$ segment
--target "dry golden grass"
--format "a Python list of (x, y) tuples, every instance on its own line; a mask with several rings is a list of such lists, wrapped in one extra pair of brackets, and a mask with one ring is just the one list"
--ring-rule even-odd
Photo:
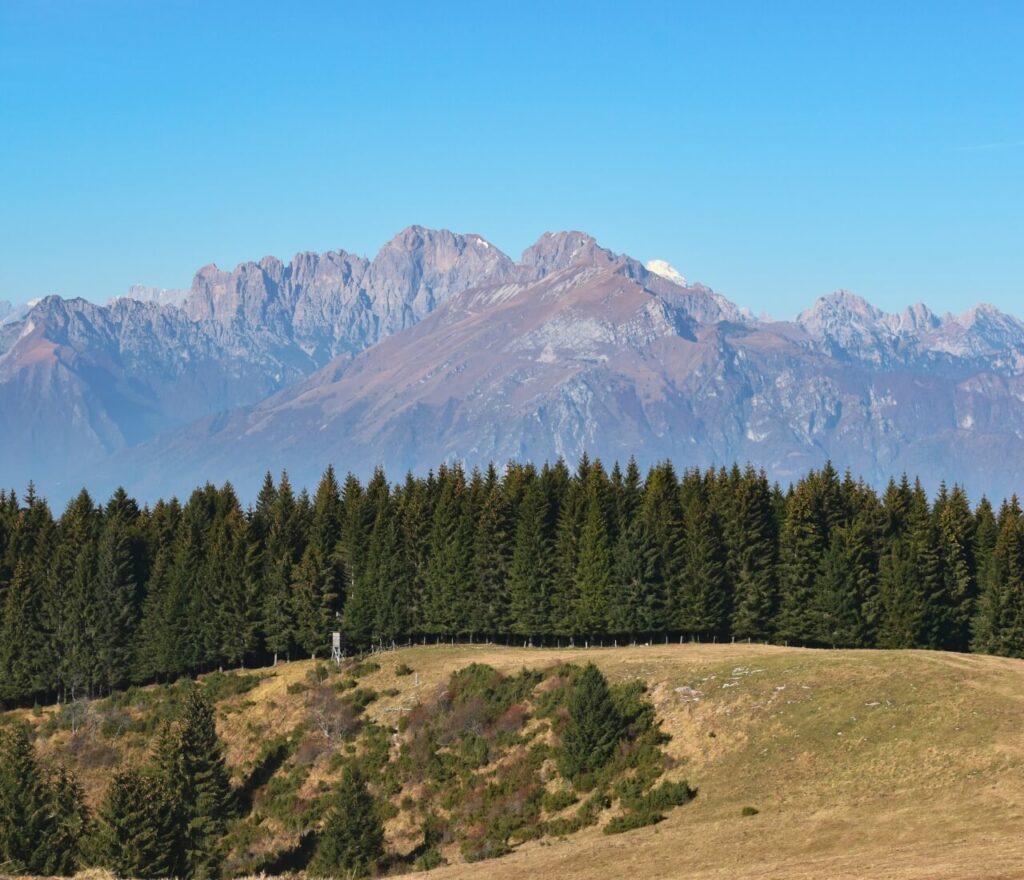
[[(412, 679), (395, 677), (394, 666), (405, 662), (420, 674), (420, 688), (437, 689), (453, 670), (476, 660), (505, 670), (594, 660), (611, 679), (641, 678), (648, 682), (664, 728), (673, 738), (667, 749), (700, 796), (690, 805), (676, 810), (660, 825), (609, 838), (593, 828), (560, 841), (529, 843), (510, 856), (480, 865), (455, 864), (432, 872), (438, 878), (551, 876), (566, 880), (603, 877), (674, 878), (947, 878), (1024, 878), (1024, 663), (1005, 659), (928, 652), (820, 651), (741, 645), (671, 645), (601, 650), (529, 650), (479, 646), (413, 648), (379, 658), (383, 669), (367, 679), (375, 688), (399, 687), (400, 697), (370, 706), (378, 716), (388, 703), (410, 705), (416, 699)], [(757, 816), (741, 816), (743, 806), (758, 808)]]
[[(913, 651), (818, 651), (747, 645), (676, 645), (610, 649), (527, 649), (481, 646), (413, 647), (375, 657), (382, 668), (361, 678), (360, 685), (399, 693), (373, 702), (366, 712), (383, 723), (396, 724), (400, 712), (443, 686), (451, 672), (475, 661), (504, 670), (593, 661), (613, 680), (640, 678), (647, 682), (664, 728), (673, 738), (665, 750), (680, 763), (676, 772), (700, 790), (694, 803), (670, 812), (663, 824), (611, 837), (591, 828), (562, 840), (530, 842), (504, 858), (477, 864), (453, 864), (430, 873), (439, 880), (487, 876), (488, 880), (537, 876), (574, 880), (593, 877), (692, 878), (699, 880), (890, 878), (897, 880), (1024, 878), (1024, 662), (986, 657)], [(290, 730), (306, 716), (305, 695), (287, 687), (305, 681), (314, 664), (304, 661), (259, 671), (268, 677), (252, 691), (232, 699), (234, 711), (219, 718), (230, 762), (240, 769), (268, 736)], [(397, 665), (408, 664), (417, 674), (396, 676)], [(741, 816), (743, 806), (756, 807), (758, 815)]]

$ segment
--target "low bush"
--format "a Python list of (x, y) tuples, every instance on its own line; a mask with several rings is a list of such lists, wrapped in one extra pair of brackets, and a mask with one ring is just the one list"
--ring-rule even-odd
[(379, 695), (375, 690), (363, 688), (358, 688), (343, 698), (343, 701), (350, 706), (357, 713), (361, 713), (369, 705), (378, 699)]
[(666, 818), (661, 814), (652, 810), (642, 810), (638, 811), (631, 811), (615, 817), (603, 829), (605, 834), (616, 834), (659, 823)]
[(234, 696), (246, 693), (260, 684), (262, 680), (262, 676), (252, 673), (222, 672), (212, 672), (202, 677), (201, 684), (211, 702), (216, 703)]
[(567, 789), (561, 789), (552, 792), (548, 792), (543, 796), (542, 803), (543, 809), (549, 814), (557, 813), (578, 802), (578, 797), (571, 791)]
[(348, 671), (352, 678), (359, 678), (371, 674), (380, 670), (381, 668), (380, 664), (375, 661), (369, 660), (358, 663)]

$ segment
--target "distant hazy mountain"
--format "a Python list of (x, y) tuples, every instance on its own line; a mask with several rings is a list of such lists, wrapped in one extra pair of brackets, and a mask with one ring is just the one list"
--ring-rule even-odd
[(181, 307), (121, 299), (106, 307), (48, 298), (17, 324), (17, 338), (6, 343), (0, 327), (0, 479), (18, 486), (33, 476), (54, 494), (66, 494), (82, 482), (104, 489), (122, 481), (145, 496), (186, 491), (199, 480), (230, 480), (249, 493), (266, 469), (288, 468), (299, 482), (313, 482), (327, 463), (364, 473), (382, 463), (394, 477), (456, 459), (472, 464), (511, 458), (577, 458), (584, 450), (607, 459), (635, 456), (644, 464), (669, 456), (681, 466), (752, 461), (783, 481), (828, 458), (877, 483), (906, 469), (935, 486), (943, 479), (998, 496), (1024, 487), (1024, 323), (985, 305), (941, 318), (921, 305), (890, 315), (843, 291), (823, 298), (791, 322), (759, 321), (660, 260), (645, 265), (606, 250), (582, 232), (545, 234), (515, 262), (481, 237), (411, 227), (387, 244), (372, 262), (340, 251), (242, 264), (229, 273), (210, 266), (199, 271)]
[(0, 327), (0, 479), (3, 485), (21, 485), (33, 478), (56, 498), (65, 496), (84, 483), (96, 484), (101, 462), (119, 483), (121, 454), (133, 446), (206, 415), (253, 403), (314, 371), (335, 356), (356, 353), (388, 333), (411, 325), (451, 294), (482, 281), (504, 277), (512, 262), (482, 238), (410, 227), (382, 248), (373, 262), (341, 252), (297, 255), (289, 265), (270, 257), (225, 272), (212, 265), (199, 270), (180, 309), (143, 290), (141, 303), (130, 295), (100, 306), (78, 299), (46, 298), (18, 319)]

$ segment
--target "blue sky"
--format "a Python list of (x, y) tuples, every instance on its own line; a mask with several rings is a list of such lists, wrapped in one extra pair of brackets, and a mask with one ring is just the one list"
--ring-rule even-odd
[(544, 230), (584, 228), (607, 246), (643, 259), (662, 258), (752, 310), (787, 318), (833, 288), (846, 287), (891, 310), (917, 300), (954, 312), (982, 299), (1024, 316), (1024, 3), (981, 2), (366, 3), (79, 0), (0, 0), (0, 299), (22, 300), (48, 293), (103, 299), (135, 282), (184, 287), (200, 265), (340, 247), (371, 255), (400, 228), (413, 223), (481, 233), (515, 256)]

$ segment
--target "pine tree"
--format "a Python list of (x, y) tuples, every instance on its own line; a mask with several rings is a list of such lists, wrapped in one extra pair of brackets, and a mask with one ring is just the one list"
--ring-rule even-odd
[(567, 632), (584, 635), (589, 634), (601, 634), (608, 631), (615, 601), (613, 590), (613, 564), (606, 511), (603, 507), (600, 487), (592, 480), (586, 499), (584, 524), (580, 535), (574, 583), (575, 605), (572, 618), (572, 628)]
[(949, 495), (948, 501), (939, 512), (938, 521), (943, 592), (946, 605), (943, 618), (940, 623), (939, 642), (943, 649), (958, 651), (968, 651), (970, 639), (970, 622), (973, 615), (978, 591), (974, 551), (975, 533), (975, 521), (963, 490), (957, 485)]
[(384, 855), (384, 832), (377, 806), (360, 773), (355, 767), (349, 766), (345, 771), (319, 837), (319, 843), (308, 873), (313, 877), (368, 876), (375, 873)]
[(40, 567), (34, 559), (20, 559), (14, 571), (14, 575), (7, 589), (0, 628), (0, 700), (21, 701), (30, 696), (42, 694), (46, 689), (47, 671), (40, 647), (46, 638), (41, 614), (42, 580)]
[(100, 535), (96, 571), (96, 580), (93, 592), (97, 606), (97, 657), (103, 684), (108, 690), (126, 684), (131, 674), (132, 646), (138, 621), (138, 587), (136, 583), (131, 537), (127, 523), (118, 512), (108, 516)]
[(218, 585), (218, 640), (215, 650), (230, 666), (241, 666), (258, 648), (260, 613), (259, 592), (262, 563), (262, 548), (252, 535), (251, 525), (239, 510), (232, 510), (218, 523), (212, 544), (209, 562), (210, 580)]
[(863, 647), (870, 639), (865, 607), (872, 601), (874, 575), (871, 551), (865, 532), (854, 524), (847, 528), (837, 528), (833, 530), (829, 547), (822, 559), (821, 566), (817, 579), (810, 618), (812, 627), (807, 637), (815, 643), (837, 647)]
[(342, 509), (339, 489), (333, 469), (329, 467), (321, 479), (314, 502), (308, 542), (304, 553), (294, 573), (292, 601), (295, 619), (295, 638), (300, 647), (312, 657), (327, 647), (336, 612), (342, 607), (343, 575), (340, 556), (337, 551), (341, 533)]
[(817, 578), (828, 543), (828, 535), (824, 527), (816, 494), (815, 479), (811, 477), (799, 484), (788, 504), (787, 514), (780, 538), (779, 567), (780, 606), (775, 626), (777, 638), (799, 642), (812, 642), (813, 625), (811, 620)]
[(77, 863), (78, 847), (85, 823), (85, 811), (80, 787), (63, 771), (50, 778), (37, 759), (26, 728), (21, 725), (12, 725), (0, 730), (0, 873), (17, 874), (63, 875), (73, 873)]
[(642, 631), (662, 631), (668, 629), (671, 612), (671, 595), (677, 591), (682, 571), (685, 539), (679, 484), (672, 463), (666, 462), (651, 469), (644, 484), (643, 498), (638, 514), (642, 522), (640, 533), (645, 541), (644, 555), (651, 565), (649, 588), (643, 598), (643, 605), (635, 611)]
[(540, 480), (534, 479), (527, 488), (520, 506), (509, 578), (511, 628), (514, 633), (527, 636), (544, 634), (551, 618), (552, 606), (552, 544), (547, 525), (549, 509), (543, 485)]
[(481, 618), (477, 631), (492, 633), (508, 632), (510, 596), (509, 591), (510, 568), (514, 551), (514, 536), (512, 510), (505, 492), (492, 467), (488, 473), (488, 487), (476, 525), (472, 558), (474, 570), (475, 591), (479, 598)]
[(610, 622), (611, 632), (624, 634), (650, 631), (654, 629), (659, 613), (649, 601), (655, 591), (654, 586), (657, 564), (656, 551), (643, 519), (637, 516), (621, 528), (613, 557), (615, 586)]
[(116, 772), (99, 809), (95, 847), (97, 862), (122, 877), (168, 878), (180, 873), (181, 822), (177, 805), (159, 777), (134, 769)]
[(569, 720), (562, 734), (557, 758), (560, 771), (568, 779), (576, 780), (603, 767), (613, 756), (624, 734), (624, 724), (613, 699), (606, 679), (594, 664), (588, 664), (575, 684), (568, 705)]
[(771, 634), (771, 625), (777, 602), (776, 568), (777, 564), (777, 530), (773, 512), (770, 487), (764, 474), (755, 474), (751, 467), (746, 473), (737, 490), (733, 515), (726, 529), (725, 538), (733, 586), (733, 608), (731, 618), (731, 634), (737, 639), (767, 639)]
[(725, 637), (731, 602), (728, 593), (725, 562), (725, 551), (717, 526), (706, 503), (699, 498), (694, 498), (685, 512), (685, 560), (674, 599), (675, 613), (672, 628), (710, 636)]
[(469, 508), (464, 474), (459, 467), (439, 473), (440, 493), (434, 512), (434, 519), (430, 540), (430, 555), (425, 576), (424, 624), (427, 632), (448, 635), (465, 630), (464, 620), (460, 620), (460, 611), (471, 594), (473, 581), (472, 554), (473, 525)]
[(233, 803), (223, 744), (216, 732), (212, 705), (198, 686), (189, 691), (177, 732), (171, 741), (173, 750), (169, 755), (167, 743), (164, 747), (162, 760), (169, 790), (178, 795), (185, 831), (185, 856), (190, 876), (196, 878), (217, 877), (223, 856), (221, 839), (232, 811)]
[(1018, 508), (1014, 505), (1005, 505), (999, 516), (1000, 526), (988, 573), (979, 599), (972, 642), (973, 650), (1013, 657), (1024, 657), (1024, 525)]
[(590, 469), (589, 459), (584, 456), (580, 463), (576, 477), (570, 481), (557, 509), (556, 522), (552, 546), (552, 569), (551, 574), (548, 618), (539, 622), (540, 629), (535, 631), (544, 634), (551, 633), (568, 634), (576, 632), (580, 625), (578, 614), (579, 599), (578, 584), (580, 542), (587, 514), (586, 477)]

